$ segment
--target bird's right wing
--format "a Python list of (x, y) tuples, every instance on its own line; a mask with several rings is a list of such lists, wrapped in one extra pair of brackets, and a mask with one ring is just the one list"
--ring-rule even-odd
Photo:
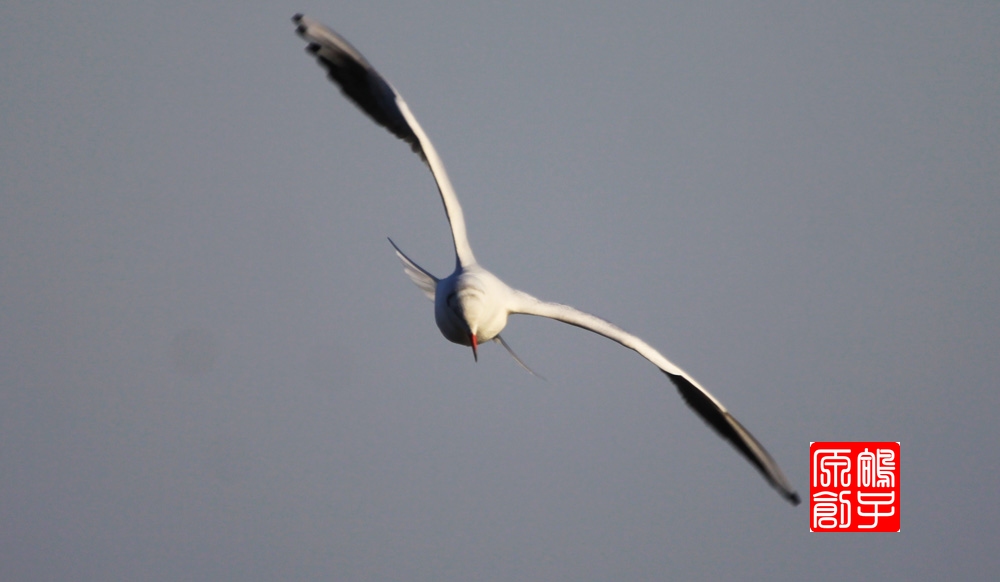
[(444, 166), (431, 142), (401, 96), (393, 88), (350, 43), (329, 28), (300, 14), (293, 16), (297, 34), (308, 42), (307, 51), (315, 56), (319, 64), (328, 71), (328, 77), (340, 87), (343, 93), (372, 119), (409, 144), (430, 169), (436, 182), (452, 232), (457, 264), (465, 267), (476, 262), (468, 241), (463, 213)]
[(728, 411), (724, 406), (692, 377), (671, 362), (641, 339), (625, 331), (608, 321), (565, 305), (542, 301), (526, 293), (512, 289), (510, 312), (546, 317), (567, 323), (593, 332), (613, 340), (635, 351), (661, 369), (675, 385), (688, 405), (755, 466), (769, 483), (786, 499), (795, 506), (800, 502), (799, 497), (775, 461), (759, 442)]

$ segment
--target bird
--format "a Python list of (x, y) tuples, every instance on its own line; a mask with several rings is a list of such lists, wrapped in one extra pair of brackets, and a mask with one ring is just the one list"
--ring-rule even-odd
[(462, 208), (438, 153), (402, 97), (356, 48), (330, 28), (299, 13), (292, 18), (297, 34), (307, 43), (306, 51), (313, 56), (342, 93), (374, 121), (408, 144), (429, 169), (435, 181), (451, 231), (455, 258), (455, 270), (445, 278), (436, 277), (409, 258), (390, 238), (390, 242), (410, 279), (434, 304), (435, 322), (446, 340), (471, 348), (477, 362), (479, 344), (491, 341), (501, 344), (522, 367), (532, 372), (510, 348), (500, 335), (511, 315), (522, 314), (550, 318), (596, 333), (635, 351), (662, 371), (677, 389), (685, 402), (710, 426), (751, 463), (780, 495), (794, 506), (800, 504), (799, 496), (772, 457), (750, 432), (711, 394), (692, 377), (643, 340), (606, 320), (567, 305), (540, 300), (525, 292), (511, 287), (478, 263), (469, 244)]

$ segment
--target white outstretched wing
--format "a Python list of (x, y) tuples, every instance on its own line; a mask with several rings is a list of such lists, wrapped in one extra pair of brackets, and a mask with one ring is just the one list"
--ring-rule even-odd
[(307, 51), (315, 56), (319, 64), (328, 71), (328, 77), (342, 89), (343, 93), (372, 119), (409, 144), (427, 165), (434, 176), (452, 232), (457, 266), (468, 266), (476, 262), (468, 241), (463, 213), (444, 166), (431, 142), (402, 98), (394, 89), (368, 62), (360, 53), (343, 38), (327, 27), (298, 13), (292, 19), (296, 25), (296, 32), (308, 42)]
[(786, 499), (794, 505), (799, 504), (800, 500), (798, 495), (773, 459), (760, 443), (733, 417), (723, 405), (694, 379), (641, 339), (625, 331), (608, 321), (565, 305), (541, 301), (524, 292), (512, 290), (512, 307), (510, 312), (546, 317), (567, 323), (607, 337), (635, 351), (658, 367), (675, 385), (688, 405), (753, 464), (770, 484)]

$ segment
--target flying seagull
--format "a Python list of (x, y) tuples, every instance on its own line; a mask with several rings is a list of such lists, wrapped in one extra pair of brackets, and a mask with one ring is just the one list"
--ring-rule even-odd
[(300, 14), (293, 16), (297, 34), (308, 43), (306, 51), (313, 55), (346, 96), (376, 122), (407, 143), (429, 168), (436, 182), (451, 229), (456, 260), (454, 272), (442, 279), (434, 276), (409, 258), (390, 240), (409, 277), (434, 303), (435, 319), (438, 327), (448, 341), (472, 347), (474, 358), (478, 359), (478, 345), (489, 340), (501, 343), (521, 365), (526, 368), (500, 336), (511, 314), (525, 314), (551, 318), (597, 333), (635, 351), (660, 369), (676, 387), (689, 406), (758, 469), (768, 483), (793, 505), (799, 504), (799, 497), (769, 453), (728, 411), (723, 405), (694, 379), (641, 339), (605, 320), (566, 305), (543, 301), (507, 285), (477, 262), (468, 241), (462, 209), (442, 162), (431, 142), (401, 96), (350, 43), (329, 28)]

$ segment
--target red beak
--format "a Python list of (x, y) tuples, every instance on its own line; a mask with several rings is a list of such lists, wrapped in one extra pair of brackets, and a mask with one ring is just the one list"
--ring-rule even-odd
[(471, 344), (474, 356), (474, 360), (478, 363), (477, 344), (477, 339), (475, 334), (470, 333)]

